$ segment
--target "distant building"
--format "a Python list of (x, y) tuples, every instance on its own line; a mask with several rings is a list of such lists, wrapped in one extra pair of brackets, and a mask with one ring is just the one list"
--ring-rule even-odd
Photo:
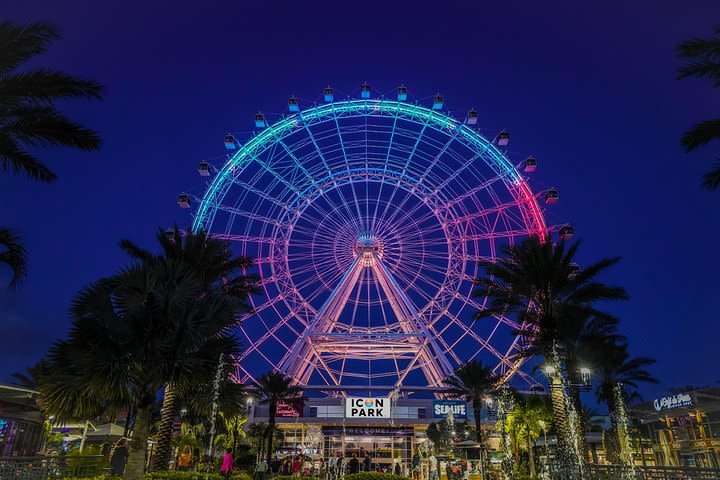
[(14, 386), (0, 385), (0, 456), (35, 456), (41, 448), (43, 437), (43, 418), (38, 405), (38, 392), (31, 390)]
[(715, 468), (720, 468), (720, 388), (706, 388), (675, 394), (671, 394), (640, 404), (629, 409), (629, 413), (639, 421), (642, 434), (651, 440), (653, 452), (658, 465)]

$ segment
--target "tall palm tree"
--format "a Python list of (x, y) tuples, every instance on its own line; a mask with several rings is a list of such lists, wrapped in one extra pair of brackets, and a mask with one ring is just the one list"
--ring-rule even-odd
[(500, 381), (500, 377), (494, 373), (491, 366), (485, 365), (480, 360), (471, 360), (456, 369), (454, 375), (446, 379), (445, 382), (449, 387), (449, 393), (471, 403), (476, 425), (475, 433), (477, 442), (481, 444), (483, 440), (481, 428), (481, 414), (482, 402), (489, 394), (495, 390)]
[[(55, 106), (55, 101), (76, 98), (101, 99), (102, 87), (97, 83), (55, 71), (35, 68), (17, 71), (35, 57), (44, 53), (51, 42), (60, 37), (53, 26), (43, 23), (20, 25), (6, 21), (0, 23), (0, 171), (26, 174), (31, 179), (47, 183), (56, 180), (56, 175), (28, 150), (46, 146), (64, 146), (87, 150), (97, 150), (100, 146), (100, 139), (97, 133), (66, 118)], [(10, 285), (14, 288), (26, 273), (26, 253), (17, 234), (0, 227), (0, 246), (5, 250), (0, 252), (0, 263), (7, 263), (14, 273)]]
[[(250, 294), (258, 291), (254, 285), (254, 277), (242, 273), (253, 265), (252, 258), (241, 256), (233, 256), (227, 242), (212, 238), (204, 230), (196, 233), (190, 232), (184, 235), (176, 225), (173, 230), (159, 230), (156, 237), (163, 254), (158, 255), (142, 248), (129, 240), (122, 240), (119, 245), (131, 258), (150, 264), (168, 259), (183, 261), (192, 269), (198, 280), (209, 287), (216, 286), (243, 301), (243, 311), (248, 312), (252, 309), (246, 302)], [(157, 445), (152, 467), (155, 471), (168, 469), (171, 452), (173, 424), (177, 413), (178, 401), (177, 389), (171, 382), (165, 386), (159, 427), (156, 435)]]
[(257, 395), (261, 403), (269, 405), (268, 434), (268, 438), (266, 454), (266, 460), (269, 465), (274, 451), (273, 446), (273, 439), (276, 422), (276, 415), (278, 402), (283, 401), (292, 401), (301, 398), (302, 392), (302, 387), (298, 385), (292, 385), (292, 379), (279, 371), (274, 371), (263, 374), (257, 381)]
[(0, 227), (0, 264), (4, 263), (9, 267), (12, 272), (12, 277), (9, 286), (12, 288), (17, 287), (22, 279), (26, 276), (27, 270), (27, 253), (18, 234), (6, 228)]
[[(713, 82), (714, 87), (720, 87), (720, 36), (701, 39), (694, 39), (683, 42), (677, 47), (678, 55), (687, 62), (678, 69), (678, 80), (689, 77), (706, 78)], [(715, 140), (720, 140), (720, 117), (712, 120), (707, 120), (695, 125), (686, 132), (682, 139), (682, 145), (686, 152), (690, 152)], [(716, 163), (712, 169), (706, 173), (703, 179), (702, 186), (710, 190), (716, 190), (720, 185), (720, 163)], [(715, 34), (720, 34), (720, 25), (715, 30)]]
[(167, 383), (184, 386), (200, 384), (215, 374), (219, 354), (230, 355), (239, 353), (238, 341), (230, 332), (242, 307), (242, 302), (217, 288), (209, 288), (195, 276), (193, 270), (180, 261), (168, 259), (151, 264), (135, 264), (123, 270), (115, 276), (92, 283), (77, 295), (71, 307), (72, 326), (67, 340), (58, 341), (51, 349), (48, 358), (48, 370), (41, 385), (44, 408), (59, 419), (86, 418), (117, 409), (132, 403), (136, 412), (126, 476), (129, 480), (140, 480), (143, 475), (153, 406), (158, 390)]
[(611, 424), (611, 429), (616, 437), (621, 461), (628, 462), (630, 453), (627, 449), (629, 440), (626, 419), (626, 403), (629, 395), (628, 386), (637, 389), (639, 382), (654, 383), (659, 383), (646, 368), (656, 362), (651, 357), (631, 357), (626, 343), (607, 343), (604, 348), (604, 354), (596, 364), (599, 380), (596, 392), (599, 401), (607, 403)]
[(565, 332), (578, 330), (579, 323), (589, 317), (611, 319), (612, 317), (597, 307), (596, 302), (612, 300), (624, 300), (628, 298), (625, 288), (604, 284), (596, 277), (619, 261), (617, 257), (603, 259), (577, 272), (575, 268), (575, 258), (580, 242), (568, 246), (563, 242), (554, 244), (549, 237), (532, 236), (518, 244), (504, 247), (502, 254), (495, 262), (483, 262), (487, 276), (476, 279), (476, 296), (486, 298), (485, 308), (476, 313), (476, 319), (499, 315), (515, 316), (520, 327), (515, 330), (514, 334), (521, 337), (521, 356), (542, 354), (547, 364), (558, 374), (550, 377), (550, 383), (553, 412), (558, 438), (561, 464), (570, 466), (582, 462), (583, 452), (577, 433), (580, 428), (578, 415), (567, 415), (572, 404), (567, 397), (567, 387), (569, 383), (568, 360), (571, 354), (562, 340), (568, 336)]

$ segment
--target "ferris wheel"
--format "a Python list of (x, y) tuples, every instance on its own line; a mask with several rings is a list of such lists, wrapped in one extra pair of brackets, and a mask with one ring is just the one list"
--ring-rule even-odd
[[(368, 84), (362, 84), (359, 97), (338, 99), (330, 86), (323, 91), (323, 100), (303, 110), (297, 97), (288, 99), (288, 111), (272, 122), (262, 113), (255, 114), (256, 133), (242, 144), (231, 133), (226, 136), (227, 161), (217, 169), (205, 161), (198, 166), (200, 174), (212, 178), (197, 207), (192, 228), (232, 242), (234, 252), (254, 258), (262, 294), (252, 297), (254, 312), (238, 320), (243, 352), (237, 363), (237, 380), (244, 382), (274, 368), (284, 372), (300, 384), (378, 386), (441, 385), (457, 366), (472, 358), (489, 362), (506, 380), (515, 373), (535, 384), (519, 367), (515, 320), (501, 316), (473, 321), (473, 313), (484, 306), (484, 299), (473, 297), (473, 279), (482, 274), (479, 261), (495, 259), (503, 245), (548, 232), (539, 204), (556, 202), (558, 194), (554, 188), (533, 194), (523, 174), (533, 171), (538, 163), (531, 156), (515, 166), (503, 152), (510, 135), (502, 130), (490, 140), (477, 131), (478, 113), (471, 109), (461, 121), (448, 115), (440, 94), (424, 105), (409, 101), (407, 87), (400, 87), (391, 99), (374, 94)], [(191, 195), (179, 195), (180, 206), (190, 207)], [(572, 236), (572, 228), (566, 225), (561, 235)]]

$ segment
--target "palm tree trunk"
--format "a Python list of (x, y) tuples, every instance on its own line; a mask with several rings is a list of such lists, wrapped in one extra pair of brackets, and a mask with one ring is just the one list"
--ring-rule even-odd
[(536, 478), (536, 472), (534, 456), (533, 445), (531, 438), (530, 426), (527, 424), (527, 442), (528, 454), (529, 472), (532, 479)]
[[(587, 463), (588, 455), (588, 451), (585, 436), (586, 432), (584, 427), (582, 402), (579, 388), (574, 386), (570, 387), (571, 400), (578, 417), (577, 428), (578, 444), (579, 450), (582, 456), (582, 461)], [(579, 384), (582, 380), (577, 378), (572, 378), (571, 381), (574, 384)]]
[(273, 441), (275, 426), (275, 419), (277, 407), (277, 402), (270, 402), (269, 405), (268, 437), (266, 456), (266, 460), (269, 466), (272, 460), (273, 446)]
[(147, 453), (147, 441), (150, 429), (152, 413), (152, 404), (141, 407), (137, 407), (130, 445), (129, 446), (129, 455), (124, 476), (125, 480), (142, 480), (144, 475)]
[(157, 448), (154, 456), (152, 468), (153, 471), (167, 470), (169, 467), (173, 426), (177, 408), (177, 400), (174, 387), (168, 383), (165, 388), (160, 423), (157, 434)]
[(562, 382), (558, 376), (554, 376), (550, 381), (550, 392), (554, 423), (557, 437), (556, 457), (561, 462), (567, 459), (561, 458), (570, 446), (568, 440), (569, 436), (568, 434), (567, 419)]
[(481, 400), (473, 400), (472, 404), (473, 408), (473, 412), (475, 420), (476, 430), (475, 434), (476, 438), (476, 442), (482, 444), (483, 442), (481, 426)]

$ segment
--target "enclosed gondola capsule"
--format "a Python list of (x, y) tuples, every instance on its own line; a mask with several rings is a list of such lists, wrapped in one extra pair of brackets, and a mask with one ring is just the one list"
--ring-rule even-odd
[(552, 188), (548, 190), (547, 189), (545, 196), (545, 203), (548, 204), (553, 204), (557, 203), (559, 196), (559, 194), (557, 190), (553, 188)]
[(524, 172), (529, 173), (535, 171), (535, 170), (537, 166), (537, 161), (534, 157), (530, 156), (530, 157), (526, 158), (523, 164), (524, 170)]
[(190, 198), (188, 194), (182, 193), (177, 198), (178, 205), (182, 208), (190, 208)]
[(264, 128), (267, 127), (267, 123), (265, 119), (265, 116), (261, 113), (257, 113), (255, 116), (255, 123), (256, 127), (260, 128)]
[(510, 138), (509, 134), (505, 129), (498, 134), (497, 139), (497, 145), (500, 146), (507, 146)]
[(203, 161), (198, 164), (198, 172), (200, 176), (210, 176), (210, 166), (208, 162)]
[(437, 94), (433, 99), (433, 109), (437, 110), (442, 109), (443, 105), (443, 97), (439, 94)]
[(299, 110), (299, 103), (297, 98), (293, 96), (288, 99), (288, 107), (290, 112), (298, 112)]
[(361, 98), (365, 99), (370, 98), (370, 84), (368, 83), (364, 83), (362, 84), (361, 85)]
[(563, 240), (568, 240), (572, 238), (574, 234), (574, 228), (570, 225), (565, 225), (561, 227), (560, 227), (558, 231), (559, 238)]
[(327, 102), (332, 102), (334, 97), (333, 96), (333, 89), (329, 86), (324, 89), (324, 100)]
[(467, 115), (467, 124), (472, 125), (473, 125), (477, 124), (478, 116), (478, 112), (474, 109), (470, 109)]
[(403, 86), (399, 86), (397, 92), (397, 97), (398, 101), (406, 101), (407, 99), (408, 91), (407, 87)]
[(224, 139), (225, 147), (229, 150), (233, 150), (237, 148), (237, 144), (234, 136), (230, 134), (229, 134), (224, 137)]

